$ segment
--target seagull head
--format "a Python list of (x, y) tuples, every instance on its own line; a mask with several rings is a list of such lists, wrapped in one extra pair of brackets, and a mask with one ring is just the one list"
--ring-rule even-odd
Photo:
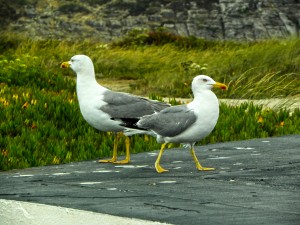
[(93, 70), (91, 71), (94, 75), (94, 68), (92, 60), (87, 56), (85, 55), (75, 55), (69, 60), (71, 61), (63, 62), (60, 67), (63, 68), (71, 68), (77, 75), (82, 73), (91, 72), (88, 70)]
[(196, 92), (200, 90), (210, 90), (214, 87), (216, 87), (222, 89), (227, 90), (228, 88), (225, 84), (214, 81), (212, 78), (206, 75), (199, 75), (195, 77), (194, 78), (192, 82), (192, 88), (193, 92)]

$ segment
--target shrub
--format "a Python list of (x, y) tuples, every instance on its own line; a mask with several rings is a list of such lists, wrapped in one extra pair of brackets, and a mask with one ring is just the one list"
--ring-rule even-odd
[(82, 13), (84, 14), (89, 13), (91, 12), (86, 8), (85, 7), (78, 4), (72, 3), (69, 4), (65, 4), (59, 7), (58, 10), (60, 12), (64, 14)]

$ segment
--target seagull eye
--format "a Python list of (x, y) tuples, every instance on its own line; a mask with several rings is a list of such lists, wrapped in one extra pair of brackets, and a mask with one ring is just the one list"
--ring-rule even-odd
[(204, 83), (205, 82), (209, 81), (205, 78), (202, 79)]

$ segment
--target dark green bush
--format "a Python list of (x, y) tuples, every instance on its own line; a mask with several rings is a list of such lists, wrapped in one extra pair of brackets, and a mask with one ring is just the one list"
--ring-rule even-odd
[(90, 13), (90, 11), (86, 8), (85, 7), (78, 4), (72, 3), (68, 4), (65, 4), (59, 7), (58, 10), (60, 12), (64, 14), (82, 13), (87, 14), (85, 13)]
[(88, 3), (88, 4), (93, 6), (98, 5), (102, 5), (107, 3), (111, 1), (112, 0), (79, 0), (83, 3)]
[(212, 40), (208, 40), (199, 38), (192, 36), (185, 37), (183, 36), (177, 35), (173, 33), (168, 31), (164, 28), (159, 28), (155, 30), (149, 30), (151, 31), (141, 29), (141, 30), (137, 29), (131, 30), (127, 35), (120, 40), (116, 41), (112, 43), (112, 47), (132, 47), (149, 45), (162, 46), (168, 44), (170, 44), (181, 49), (194, 49), (205, 50), (209, 49), (230, 48), (235, 48), (250, 45), (231, 41), (224, 42)]

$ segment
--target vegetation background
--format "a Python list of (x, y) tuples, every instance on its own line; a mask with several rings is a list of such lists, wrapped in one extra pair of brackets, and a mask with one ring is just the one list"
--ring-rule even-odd
[[(300, 38), (294, 38), (251, 42), (211, 41), (190, 37), (177, 36), (163, 30), (149, 31), (132, 30), (127, 36), (108, 44), (92, 40), (82, 42), (49, 40), (32, 40), (13, 34), (0, 35), (0, 170), (55, 164), (106, 157), (112, 154), (113, 139), (111, 133), (101, 133), (89, 126), (81, 116), (78, 105), (75, 90), (76, 83), (74, 73), (70, 70), (60, 70), (61, 62), (68, 60), (75, 54), (87, 54), (93, 59), (99, 83), (129, 83), (128, 92), (157, 99), (167, 96), (172, 104), (182, 104), (175, 97), (191, 98), (190, 83), (193, 77), (199, 74), (206, 74), (221, 82), (228, 84), (229, 88), (227, 92), (219, 90), (215, 91), (219, 98), (242, 99), (258, 99), (285, 98), (289, 105), (293, 99), (299, 100), (300, 88)], [(267, 109), (248, 102), (237, 106), (221, 104), (221, 112), (218, 123), (211, 135), (198, 143), (203, 144), (300, 133), (300, 108), (291, 110), (282, 106), (275, 109)], [(159, 146), (153, 137), (138, 135), (131, 138), (133, 153), (158, 149)], [(124, 151), (123, 145), (120, 150)]]

